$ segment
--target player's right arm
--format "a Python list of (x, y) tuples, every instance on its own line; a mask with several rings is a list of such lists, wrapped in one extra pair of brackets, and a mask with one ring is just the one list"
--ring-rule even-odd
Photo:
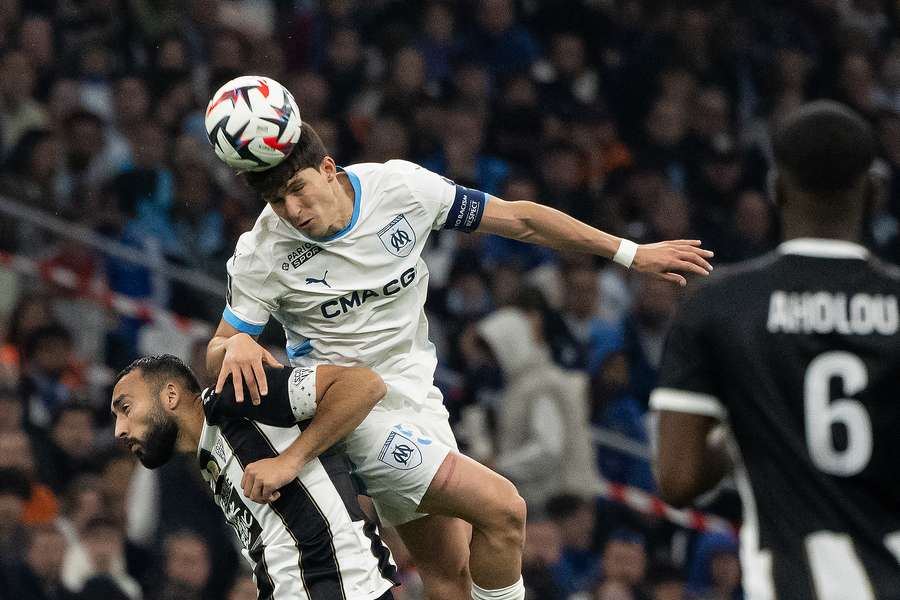
[(299, 422), (310, 421), (302, 434), (277, 457), (257, 461), (246, 466), (241, 485), (247, 498), (260, 503), (277, 499), (276, 491), (296, 477), (306, 464), (350, 434), (363, 420), (386, 393), (386, 386), (378, 374), (367, 368), (321, 364), (310, 368), (298, 367), (291, 370), (267, 368), (272, 389), (264, 404), (236, 403), (231, 383), (226, 383), (221, 394), (205, 394), (204, 409), (210, 424), (233, 418), (243, 418), (278, 427), (289, 427)]
[(277, 310), (279, 295), (284, 292), (275, 282), (272, 276), (272, 257), (265, 239), (261, 239), (256, 228), (240, 236), (234, 254), (226, 263), (228, 279), (226, 294), (226, 303), (221, 320), (207, 348), (206, 363), (208, 373), (217, 375), (216, 392), (221, 393), (225, 381), (230, 375), (233, 379), (234, 393), (238, 402), (244, 402), (244, 382), (254, 404), (259, 404), (261, 395), (266, 395), (268, 389), (263, 365), (278, 367), (282, 366), (270, 353), (257, 343), (256, 339), (262, 332), (272, 313)]
[(661, 497), (673, 506), (684, 506), (700, 495), (714, 488), (729, 471), (731, 464), (725, 446), (725, 439), (716, 428), (719, 423), (727, 421), (727, 411), (722, 401), (722, 386), (709, 334), (714, 322), (709, 309), (717, 300), (699, 290), (683, 304), (667, 338), (659, 373), (659, 386), (651, 393), (650, 406), (659, 416), (656, 440), (656, 455), (654, 470)]
[(240, 330), (223, 319), (221, 320), (213, 337), (208, 344), (206, 358), (206, 365), (209, 373), (218, 373), (215, 391), (221, 393), (228, 377), (233, 377), (234, 391), (236, 402), (244, 402), (244, 385), (250, 393), (253, 404), (260, 404), (260, 397), (268, 394), (267, 382), (263, 365), (275, 367), (283, 366), (269, 351), (257, 343), (255, 336)]

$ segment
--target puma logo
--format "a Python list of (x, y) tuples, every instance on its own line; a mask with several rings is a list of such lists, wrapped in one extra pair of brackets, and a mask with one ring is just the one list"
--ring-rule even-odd
[(329, 288), (331, 287), (326, 280), (328, 271), (326, 270), (322, 278), (320, 279), (309, 277), (306, 278), (306, 284), (319, 283), (324, 285)]

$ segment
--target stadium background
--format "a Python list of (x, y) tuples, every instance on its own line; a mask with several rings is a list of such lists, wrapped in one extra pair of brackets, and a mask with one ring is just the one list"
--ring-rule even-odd
[[(188, 457), (151, 474), (114, 446), (108, 404), (109, 378), (140, 353), (179, 353), (202, 375), (204, 346), (224, 304), (224, 265), (239, 234), (250, 228), (262, 204), (214, 157), (203, 132), (203, 109), (212, 90), (239, 74), (265, 74), (285, 83), (340, 164), (406, 157), (462, 183), (502, 197), (546, 202), (607, 231), (641, 241), (697, 236), (716, 252), (719, 265), (758, 255), (774, 247), (778, 226), (765, 192), (771, 126), (805, 100), (827, 96), (847, 103), (873, 121), (883, 148), (877, 170), (886, 185), (866, 227), (867, 245), (893, 263), (900, 257), (898, 177), (900, 170), (900, 50), (896, 4), (869, 0), (655, 2), (651, 0), (487, 0), (416, 2), (381, 0), (4, 0), (0, 2), (0, 496), (0, 598), (254, 599), (255, 595), (226, 528)], [(475, 323), (502, 306), (519, 305), (538, 320), (539, 340), (554, 362), (590, 378), (588, 391), (574, 400), (587, 417), (565, 443), (588, 445), (605, 483), (584, 491), (541, 486), (531, 495), (525, 579), (535, 599), (740, 599), (735, 532), (741, 509), (728, 487), (694, 513), (672, 513), (652, 499), (646, 408), (664, 338), (681, 291), (584, 256), (564, 255), (495, 238), (439, 232), (426, 253), (432, 276), (428, 312), (441, 363), (437, 375), (462, 444), (472, 455), (508, 473), (556, 474), (568, 457), (550, 451), (524, 462), (514, 452), (521, 440), (503, 439), (504, 385), (516, 372), (498, 370), (473, 334)], [(398, 551), (405, 584), (397, 598), (420, 598), (415, 571)], [(262, 339), (283, 349), (278, 328), (270, 324)], [(547, 444), (534, 430), (523, 441)], [(33, 595), (10, 591), (26, 581)]]

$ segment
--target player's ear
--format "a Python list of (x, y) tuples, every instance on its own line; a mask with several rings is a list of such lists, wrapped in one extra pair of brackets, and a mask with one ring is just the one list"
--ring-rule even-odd
[(169, 381), (164, 387), (162, 392), (163, 396), (162, 400), (164, 404), (168, 409), (173, 410), (177, 407), (181, 398), (178, 389), (173, 382)]
[(333, 158), (326, 155), (322, 160), (319, 167), (320, 172), (321, 172), (325, 175), (328, 182), (333, 181), (336, 175), (337, 171), (337, 167), (335, 162)]

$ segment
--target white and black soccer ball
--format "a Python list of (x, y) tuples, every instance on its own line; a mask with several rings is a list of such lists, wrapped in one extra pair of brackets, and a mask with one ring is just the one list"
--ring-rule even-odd
[(205, 120), (206, 131), (218, 157), (231, 167), (243, 171), (260, 171), (273, 167), (282, 161), (291, 151), (301, 135), (301, 121), (298, 107), (291, 93), (277, 81), (263, 76), (241, 76), (226, 83), (213, 95), (206, 109)]

